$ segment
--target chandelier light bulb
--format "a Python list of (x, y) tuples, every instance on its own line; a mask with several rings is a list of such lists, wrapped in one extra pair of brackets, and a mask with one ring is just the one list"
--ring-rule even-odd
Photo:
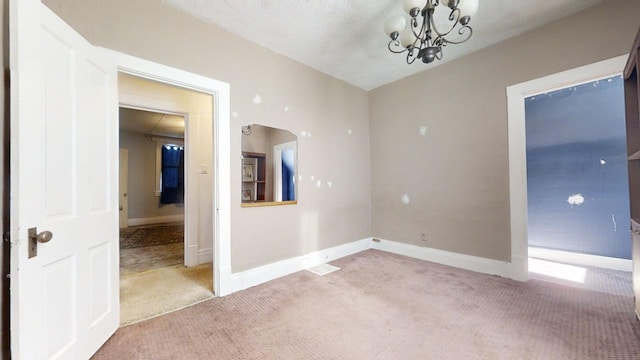
[(473, 17), (477, 12), (479, 5), (479, 0), (460, 0), (459, 6), (458, 7), (462, 17), (466, 16)]
[(425, 1), (423, 0), (404, 0), (403, 3), (403, 8), (407, 13), (411, 14), (413, 9), (418, 8), (418, 9), (422, 9), (425, 5)]
[(405, 48), (409, 47), (410, 46), (415, 42), (416, 38), (412, 32), (410, 28), (407, 28), (402, 34), (400, 38), (401, 45)]
[(395, 32), (398, 34), (402, 33), (405, 28), (406, 24), (406, 20), (404, 16), (400, 15), (398, 15), (387, 19), (385, 22), (384, 30), (387, 35), (390, 36)]

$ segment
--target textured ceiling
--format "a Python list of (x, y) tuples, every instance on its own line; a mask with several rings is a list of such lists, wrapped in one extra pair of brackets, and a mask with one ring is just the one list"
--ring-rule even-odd
[(180, 116), (139, 110), (124, 108), (120, 108), (119, 113), (120, 129), (138, 133), (159, 136), (178, 138), (184, 138), (184, 130), (185, 122), (184, 117)]
[(430, 69), (442, 63), (467, 54), (600, 3), (603, 0), (480, 0), (479, 10), (470, 23), (474, 31), (472, 38), (462, 45), (451, 45), (444, 49), (443, 60), (426, 65), (418, 61), (410, 66), (406, 64), (404, 55), (390, 53), (387, 48), (388, 38), (383, 30), (385, 19), (393, 15), (403, 14), (401, 1), (359, 0), (338, 1), (326, 0), (244, 0), (161, 0), (165, 3), (267, 48), (366, 90), (372, 89), (415, 73)]

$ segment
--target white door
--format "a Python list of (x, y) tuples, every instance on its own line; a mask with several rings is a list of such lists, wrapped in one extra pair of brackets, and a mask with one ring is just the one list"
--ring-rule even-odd
[(128, 217), (129, 219), (128, 210), (128, 149), (124, 148), (120, 148), (119, 151), (119, 220), (120, 228), (124, 228), (128, 227)]
[[(13, 359), (88, 358), (117, 330), (119, 322), (118, 235), (117, 82), (115, 65), (103, 63), (98, 49), (92, 46), (56, 16), (38, 0), (10, 0), (11, 110), (11, 346)], [(53, 235), (51, 241), (37, 244), (37, 256), (29, 258), (28, 229), (37, 227), (38, 234), (49, 230)]]

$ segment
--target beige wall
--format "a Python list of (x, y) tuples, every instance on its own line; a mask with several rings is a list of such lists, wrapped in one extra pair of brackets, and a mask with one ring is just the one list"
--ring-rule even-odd
[[(205, 23), (154, 0), (49, 0), (44, 2), (94, 44), (199, 74), (229, 83), (231, 87), (232, 135), (231, 142), (232, 170), (231, 251), (233, 272), (239, 271), (365, 238), (371, 235), (368, 96), (366, 92)], [(312, 136), (299, 137), (299, 173), (304, 177), (299, 183), (298, 205), (260, 208), (241, 208), (240, 183), (241, 125), (255, 123), (287, 129), (299, 135), (304, 131)], [(262, 101), (259, 105), (252, 101), (260, 94)], [(332, 188), (325, 186), (331, 180)]]
[[(374, 235), (382, 238), (499, 260), (510, 261), (506, 86), (627, 53), (639, 24), (640, 2), (633, 0), (608, 0), (603, 4), (454, 61), (374, 90), (368, 93), (309, 68), (154, 1), (47, 0), (46, 4), (95, 44), (228, 82), (231, 86), (232, 134), (232, 184), (232, 265), (235, 272)], [(299, 136), (299, 203), (295, 206), (260, 208), (240, 208), (240, 126), (252, 123), (288, 129)], [(253, 103), (257, 94), (262, 98), (261, 104)], [(426, 233), (426, 242), (421, 241), (421, 233)], [(419, 132), (425, 126), (425, 136)]]
[[(498, 260), (510, 261), (510, 231), (506, 87), (529, 80), (628, 53), (639, 25), (640, 0), (608, 0), (603, 4), (433, 69), (370, 91), (372, 182), (372, 213), (373, 235), (377, 237)], [(406, 192), (411, 202), (405, 204), (400, 200)], [(422, 126), (427, 126), (426, 136), (422, 136), (419, 131)], [(427, 242), (421, 240), (422, 232), (426, 233)]]
[(184, 204), (160, 204), (160, 196), (155, 196), (156, 184), (156, 142), (152, 141), (151, 137), (143, 134), (120, 130), (119, 136), (120, 144), (120, 148), (126, 148), (128, 151), (128, 183), (129, 215), (129, 219), (148, 218), (173, 215), (180, 215), (184, 214)]

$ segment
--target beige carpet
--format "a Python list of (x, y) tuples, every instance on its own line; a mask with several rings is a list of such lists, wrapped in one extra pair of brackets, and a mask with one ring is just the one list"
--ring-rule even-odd
[(184, 263), (184, 224), (181, 222), (174, 223), (152, 224), (148, 225), (132, 226), (120, 229), (120, 270), (121, 276), (141, 272), (172, 266)]
[(120, 272), (121, 276), (157, 269), (184, 264), (184, 242), (133, 248), (120, 248)]
[(329, 359), (440, 359), (509, 359), (553, 360), (558, 359), (640, 359), (640, 325), (633, 315), (633, 297), (566, 286), (534, 279), (524, 283), (435, 264), (373, 250), (369, 250), (331, 263), (342, 269), (322, 277), (303, 271), (227, 296), (210, 300), (185, 309), (119, 329), (96, 355), (94, 359)]
[(189, 268), (180, 265), (138, 273), (130, 275), (121, 276), (120, 282), (121, 316), (121, 326), (127, 325), (162, 314), (186, 307), (213, 297), (212, 280), (212, 263)]
[(159, 245), (182, 242), (184, 238), (184, 222), (174, 222), (172, 223), (149, 224), (147, 225), (131, 226), (124, 228), (120, 228), (120, 248), (132, 248)]

